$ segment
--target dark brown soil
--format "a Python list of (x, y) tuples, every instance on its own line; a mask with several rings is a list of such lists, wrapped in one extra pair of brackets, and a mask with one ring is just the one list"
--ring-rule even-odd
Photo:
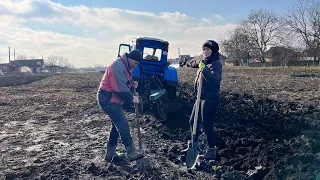
[[(320, 86), (319, 69), (307, 68), (224, 68), (221, 95), (221, 105), (215, 121), (215, 129), (219, 149), (217, 162), (203, 163), (194, 172), (187, 172), (184, 163), (184, 157), (178, 152), (186, 147), (186, 138), (190, 135), (188, 121), (192, 106), (196, 98), (191, 91), (195, 73), (195, 69), (184, 69), (179, 69), (179, 97), (184, 106), (179, 113), (170, 114), (167, 122), (160, 122), (148, 114), (143, 114), (142, 121), (143, 144), (148, 157), (151, 158), (151, 168), (148, 172), (142, 173), (134, 170), (135, 164), (124, 161), (113, 165), (108, 169), (103, 160), (105, 146), (110, 126), (110, 121), (96, 103), (96, 91), (102, 77), (102, 73), (73, 73), (50, 76), (0, 77), (0, 146), (1, 156), (0, 179), (248, 179), (316, 179), (320, 177)], [(127, 112), (135, 142), (137, 143), (134, 114)], [(125, 152), (119, 139), (119, 152)], [(217, 171), (211, 168), (221, 166)], [(207, 138), (203, 137), (203, 146)]]

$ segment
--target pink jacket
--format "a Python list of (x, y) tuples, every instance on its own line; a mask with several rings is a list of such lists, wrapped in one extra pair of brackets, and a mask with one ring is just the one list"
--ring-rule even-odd
[(132, 72), (130, 68), (128, 63), (126, 54), (123, 55), (123, 56), (117, 59), (108, 67), (107, 68), (102, 79), (100, 83), (100, 88), (108, 92), (112, 93), (112, 95), (110, 101), (119, 104), (123, 104), (124, 102), (129, 103), (131, 103), (133, 99), (133, 95), (131, 91), (130, 90), (132, 86)]

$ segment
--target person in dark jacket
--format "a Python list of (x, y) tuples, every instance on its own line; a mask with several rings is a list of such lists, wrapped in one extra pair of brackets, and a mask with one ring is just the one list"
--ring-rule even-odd
[[(199, 68), (196, 75), (194, 86), (194, 91), (196, 95), (198, 91), (199, 77), (202, 76), (203, 80), (200, 99), (201, 99), (199, 110), (197, 131), (195, 137), (195, 142), (194, 144), (196, 148), (199, 148), (199, 144), (198, 139), (203, 129), (208, 141), (208, 147), (205, 153), (198, 156), (200, 159), (215, 160), (217, 147), (216, 146), (216, 139), (213, 127), (214, 120), (220, 101), (220, 84), (222, 77), (222, 63), (219, 57), (219, 45), (215, 41), (211, 40), (207, 40), (202, 47), (204, 59), (199, 63)], [(195, 113), (195, 108), (196, 104), (194, 104), (193, 110), (190, 119), (190, 127), (192, 131), (193, 125)], [(183, 150), (185, 153), (188, 149)], [(187, 142), (190, 144), (190, 141)]]
[(116, 151), (117, 143), (120, 134), (122, 142), (126, 149), (129, 161), (133, 161), (142, 158), (143, 156), (135, 147), (133, 143), (132, 137), (130, 133), (129, 123), (123, 111), (123, 104), (125, 103), (129, 104), (132, 103), (139, 104), (139, 98), (133, 95), (131, 91), (131, 87), (137, 88), (138, 83), (132, 81), (132, 69), (141, 62), (142, 58), (142, 53), (138, 50), (133, 50), (129, 53), (126, 53), (119, 58), (114, 61), (106, 70), (104, 75), (101, 81), (97, 94), (97, 99), (100, 106), (104, 111), (110, 118), (112, 122), (112, 127), (110, 131), (109, 140), (107, 144), (105, 160), (108, 162), (110, 162), (112, 158), (117, 157)]

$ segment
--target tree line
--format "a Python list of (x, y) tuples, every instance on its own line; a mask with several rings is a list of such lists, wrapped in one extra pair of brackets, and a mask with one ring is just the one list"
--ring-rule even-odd
[[(49, 66), (54, 69), (56, 65), (56, 67), (60, 67), (64, 68), (68, 71), (100, 71), (105, 70), (105, 66), (103, 65), (96, 64), (92, 66), (75, 68), (75, 66), (70, 63), (68, 59), (62, 56), (52, 55), (49, 56), (43, 59), (44, 61), (44, 66)], [(36, 56), (18, 55), (17, 55), (15, 59), (19, 60), (23, 60), (38, 59)]]
[[(51, 55), (43, 59), (44, 61), (44, 66), (57, 66), (61, 67), (68, 68), (72, 69), (74, 67), (69, 61), (66, 57), (54, 55)], [(38, 59), (36, 56), (19, 55), (18, 55), (17, 55), (15, 59), (19, 60), (23, 60)]]
[(268, 47), (276, 47), (268, 56), (274, 60), (279, 62), (283, 65), (287, 65), (288, 62), (300, 58), (305, 58), (309, 55), (313, 56), (314, 64), (319, 66), (320, 54), (320, 0), (297, 0), (295, 4), (284, 14), (276, 14), (275, 12), (262, 9), (256, 10), (252, 10), (250, 14), (245, 18), (240, 20), (236, 28), (228, 33), (226, 38), (222, 43), (222, 48), (224, 49), (225, 55), (237, 61), (241, 64), (244, 60), (254, 57), (258, 58), (262, 64), (266, 62)]

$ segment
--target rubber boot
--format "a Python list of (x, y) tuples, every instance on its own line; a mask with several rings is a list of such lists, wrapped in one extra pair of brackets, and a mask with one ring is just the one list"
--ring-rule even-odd
[(109, 162), (113, 161), (114, 162), (118, 162), (124, 160), (125, 158), (124, 154), (121, 153), (117, 153), (116, 151), (116, 147), (118, 146), (114, 145), (111, 145), (107, 144), (106, 152), (105, 157), (105, 161), (109, 163)]
[(217, 149), (216, 147), (214, 148), (207, 148), (206, 152), (204, 154), (200, 155), (199, 154), (199, 159), (214, 160), (216, 160), (216, 153)]
[(144, 155), (137, 150), (134, 145), (135, 144), (131, 144), (131, 145), (125, 147), (126, 149), (128, 158), (130, 162), (133, 161), (140, 159), (144, 157)]
[(117, 155), (118, 155), (116, 152), (116, 147), (118, 146), (114, 145), (107, 144), (106, 152), (105, 157), (105, 161), (108, 162), (112, 162), (110, 161), (115, 160), (117, 159)]
[[(191, 147), (191, 140), (188, 140), (187, 144), (187, 148), (182, 150), (181, 153), (186, 153)], [(194, 142), (194, 148), (198, 149), (199, 151), (199, 142)]]

